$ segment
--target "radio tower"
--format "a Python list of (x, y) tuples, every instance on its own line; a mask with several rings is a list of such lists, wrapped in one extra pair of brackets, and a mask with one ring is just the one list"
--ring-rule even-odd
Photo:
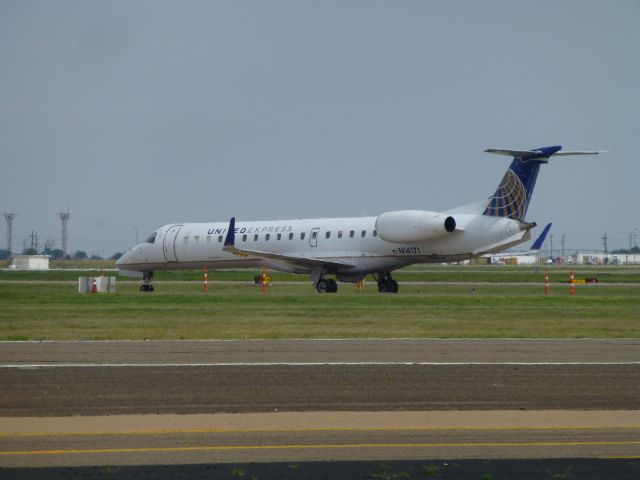
[(65, 212), (61, 212), (57, 213), (61, 221), (61, 246), (64, 256), (66, 257), (68, 253), (67, 251), (68, 245), (68, 223), (70, 216), (69, 209)]
[(5, 211), (4, 216), (7, 224), (6, 235), (6, 248), (10, 257), (12, 250), (12, 223), (16, 215), (15, 213), (9, 213)]

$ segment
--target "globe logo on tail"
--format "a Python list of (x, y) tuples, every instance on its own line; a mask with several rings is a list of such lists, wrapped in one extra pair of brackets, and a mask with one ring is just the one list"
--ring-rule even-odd
[(520, 221), (524, 221), (527, 199), (526, 190), (520, 178), (510, 169), (508, 169), (494, 195), (489, 199), (489, 203), (483, 215), (511, 218)]

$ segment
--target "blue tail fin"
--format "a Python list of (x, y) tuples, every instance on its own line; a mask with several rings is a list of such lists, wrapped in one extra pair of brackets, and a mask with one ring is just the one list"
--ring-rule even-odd
[(539, 251), (542, 247), (546, 238), (547, 235), (551, 228), (552, 224), (553, 223), (548, 223), (542, 232), (532, 245), (530, 248), (530, 251)]
[(528, 151), (496, 149), (487, 149), (486, 152), (513, 156), (513, 160), (496, 191), (490, 199), (483, 215), (505, 217), (524, 222), (525, 217), (541, 164), (548, 163), (548, 158), (560, 150), (562, 146), (550, 146)]

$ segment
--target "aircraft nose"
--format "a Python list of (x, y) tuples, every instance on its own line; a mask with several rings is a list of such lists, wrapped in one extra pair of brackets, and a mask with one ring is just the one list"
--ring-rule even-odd
[(129, 262), (129, 258), (130, 256), (129, 252), (128, 252), (123, 255), (116, 261), (116, 265), (118, 266), (125, 265)]

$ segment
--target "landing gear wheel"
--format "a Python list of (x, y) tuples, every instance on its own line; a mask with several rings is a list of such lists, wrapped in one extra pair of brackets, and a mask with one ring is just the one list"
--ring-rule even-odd
[(149, 272), (143, 272), (143, 283), (140, 287), (140, 292), (153, 292), (154, 288), (151, 282), (153, 278), (153, 272), (151, 271)]
[(398, 293), (399, 289), (398, 282), (393, 280), (390, 273), (386, 273), (380, 277), (379, 276), (378, 283), (378, 289), (379, 293)]
[(320, 293), (336, 293), (338, 288), (336, 280), (331, 279), (320, 279), (316, 285), (317, 291)]
[(317, 282), (316, 287), (318, 292), (321, 293), (327, 293), (329, 290), (328, 281), (323, 279), (321, 279)]

